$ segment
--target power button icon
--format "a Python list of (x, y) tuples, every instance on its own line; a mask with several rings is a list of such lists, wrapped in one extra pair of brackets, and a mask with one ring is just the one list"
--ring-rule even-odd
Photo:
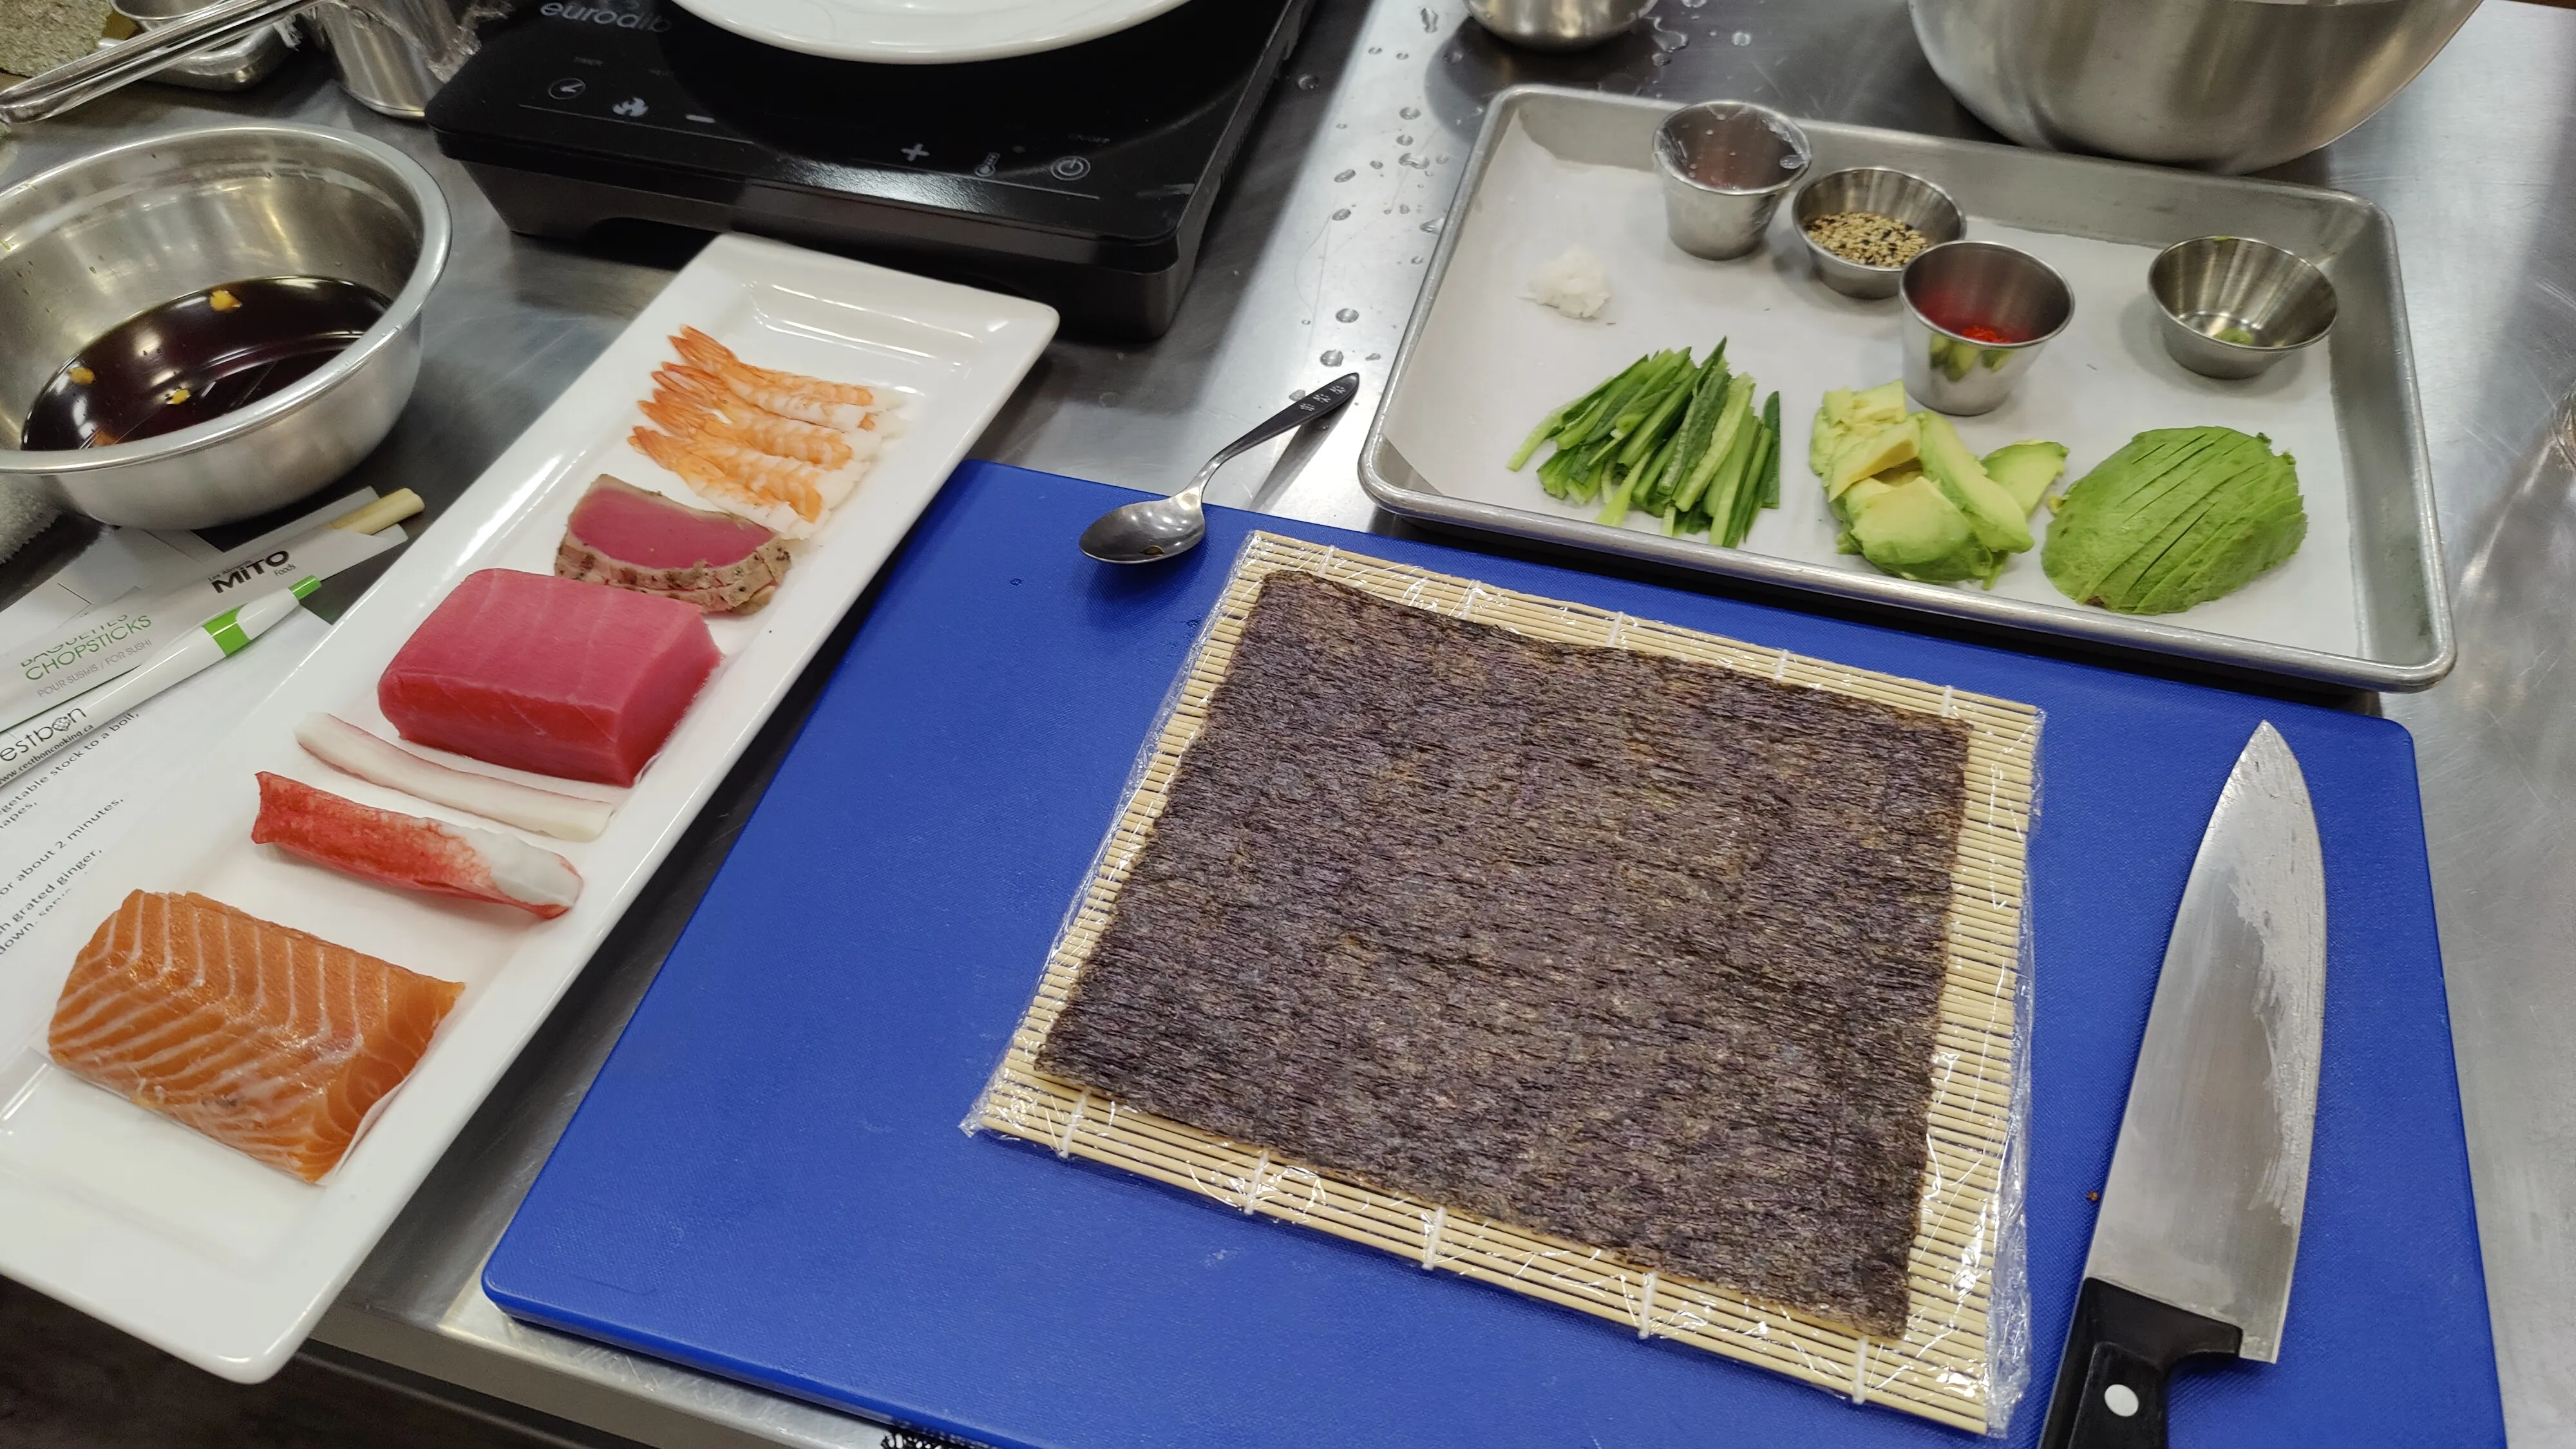
[(1088, 175), (1092, 166), (1086, 157), (1070, 155), (1055, 159), (1048, 168), (1051, 175), (1059, 180), (1070, 181), (1080, 180)]

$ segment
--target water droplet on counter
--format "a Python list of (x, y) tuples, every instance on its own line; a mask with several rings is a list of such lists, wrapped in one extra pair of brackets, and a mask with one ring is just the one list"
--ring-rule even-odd
[(1753, 40), (1752, 34), (1745, 31), (1735, 31), (1730, 38), (1731, 44), (1738, 47), (1749, 46)]
[(1434, 11), (1427, 7), (1419, 10), (1419, 17), (1426, 32), (1435, 33), (1439, 30), (1438, 18)]
[(1346, 207), (1335, 210), (1331, 215), (1331, 219), (1336, 221), (1348, 219), (1352, 214), (1351, 208)]
[(1668, 52), (1686, 47), (1689, 39), (1686, 33), (1662, 28), (1660, 23), (1656, 23), (1652, 31), (1652, 39), (1659, 52)]
[(1308, 390), (1302, 389), (1292, 389), (1288, 396), (1291, 402), (1303, 400), (1308, 394)]
[(1650, 57), (1651, 64), (1655, 66), (1667, 66), (1670, 62), (1669, 54), (1659, 51)]
[(1396, 53), (1395, 59), (1404, 60), (1409, 58), (1409, 53), (1400, 51)]
[(1297, 76), (1295, 84), (1299, 90), (1311, 92), (1319, 88), (1320, 80), (1316, 75), (1308, 73)]
[(1381, 170), (1384, 168), (1384, 162), (1379, 160), (1373, 160), (1368, 164), (1372, 169)]
[(1364, 361), (1375, 361), (1381, 359), (1382, 354), (1375, 352), (1370, 352), (1364, 356)]
[(1407, 120), (1419, 119), (1422, 111), (1417, 107), (1408, 106), (1400, 109), (1399, 114), (1400, 118)]
[(1333, 177), (1335, 182), (1347, 182), (1355, 176), (1355, 169), (1345, 169)]
[(1400, 134), (1396, 139), (1398, 144), (1402, 146), (1409, 146), (1414, 143), (1414, 137), (1408, 134)]
[(1408, 152), (1399, 156), (1398, 161), (1399, 165), (1421, 170), (1428, 170), (1432, 163), (1427, 156), (1418, 157)]
[(1419, 255), (1409, 258), (1409, 264), (1419, 264), (1424, 260)]
[(1709, 0), (1679, 0), (1683, 8), (1696, 10), (1702, 8), (1707, 4)]
[(1444, 228), (1445, 218), (1439, 217), (1433, 217), (1421, 223), (1419, 230), (1425, 233), (1436, 235)]
[(1329, 367), (1342, 365), (1345, 356), (1340, 350), (1328, 350), (1320, 354), (1319, 361), (1322, 365)]
[(1373, 55), (1382, 53), (1383, 48), (1378, 46), (1373, 46), (1368, 48), (1368, 53)]
[(1346, 324), (1356, 322), (1360, 315), (1356, 309), (1345, 307), (1336, 313), (1336, 320)]

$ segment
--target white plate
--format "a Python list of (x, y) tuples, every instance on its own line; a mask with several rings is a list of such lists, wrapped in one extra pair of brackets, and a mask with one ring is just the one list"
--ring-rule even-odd
[[(341, 621), (301, 668), (105, 858), (93, 864), (0, 980), (0, 1270), (207, 1369), (242, 1382), (267, 1378), (295, 1348), (630, 902), (789, 687), (1052, 337), (1057, 315), (1046, 306), (730, 235), (713, 241)], [(622, 802), (599, 840), (543, 843), (575, 861), (586, 887), (567, 915), (535, 923), (515, 911), (376, 887), (250, 844), (257, 770), (276, 770), (372, 804), (473, 821), (338, 774), (302, 753), (289, 732), (309, 712), (330, 711), (391, 737), (373, 697), (378, 673), (425, 616), (465, 574), (494, 565), (547, 573), (572, 503), (602, 470), (650, 487), (666, 478), (623, 443), (671, 333), (688, 323), (710, 332), (755, 363), (899, 390), (909, 427), (816, 538), (804, 544), (771, 604), (747, 618), (709, 619), (725, 661), (634, 788), (567, 787)], [(468, 988), (422, 1061), (323, 1185), (309, 1186), (44, 1063), (42, 1038), (74, 953), (133, 888), (194, 891)]]
[(751, 39), (801, 53), (844, 60), (909, 64), (953, 63), (996, 59), (1062, 48), (1131, 27), (1177, 7), (1184, 0), (681, 0), (683, 8), (714, 24)]

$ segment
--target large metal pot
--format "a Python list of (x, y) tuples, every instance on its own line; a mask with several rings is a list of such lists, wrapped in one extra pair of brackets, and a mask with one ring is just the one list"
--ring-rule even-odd
[(2478, 0), (1909, 0), (1915, 28), (1934, 71), (1969, 109), (1993, 127), (2023, 144), (2231, 172), (2265, 168), (2326, 145), (2370, 116), (2416, 76), (2464, 22)]
[[(156, 528), (202, 527), (251, 517), (309, 494), (345, 472), (386, 436), (412, 390), (420, 360), (420, 312), (448, 253), (450, 216), (435, 181), (409, 157), (365, 136), (294, 125), (246, 124), (208, 128), (112, 147), (54, 168), (0, 193), (0, 487), (36, 488), (66, 507), (108, 523)], [(238, 411), (159, 436), (94, 449), (21, 451), (16, 446), (27, 409), (63, 362), (125, 319), (173, 298), (231, 281), (312, 274), (362, 283), (392, 300), (384, 315), (336, 357), (295, 383)]]

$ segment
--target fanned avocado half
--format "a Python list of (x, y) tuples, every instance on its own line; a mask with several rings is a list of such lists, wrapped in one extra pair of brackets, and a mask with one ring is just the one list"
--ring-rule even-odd
[(2060, 592), (2078, 601), (2130, 613), (2173, 613), (2230, 593), (2294, 554), (2308, 527), (2291, 455), (2273, 453), (2268, 438), (2217, 426), (2144, 431), (2067, 489), (2059, 501), (2041, 554), (2044, 571)]

